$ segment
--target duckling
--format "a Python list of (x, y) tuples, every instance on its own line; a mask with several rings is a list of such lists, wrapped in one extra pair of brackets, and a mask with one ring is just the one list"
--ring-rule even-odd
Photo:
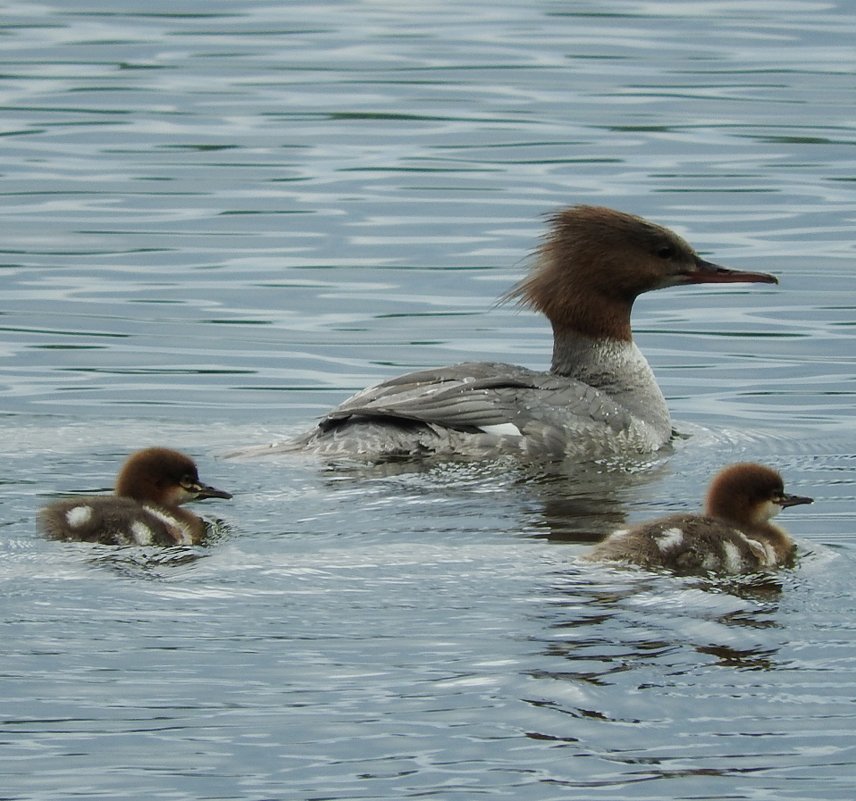
[(786, 531), (770, 522), (783, 508), (813, 502), (812, 498), (786, 494), (780, 473), (766, 466), (753, 463), (738, 463), (725, 468), (715, 476), (708, 490), (704, 515), (675, 515), (647, 522), (627, 530), (614, 531), (585, 557), (594, 561), (617, 561), (637, 564), (646, 568), (666, 568), (682, 573), (713, 572), (735, 574), (790, 565), (794, 561), (795, 543)]
[(54, 539), (83, 541), (122, 545), (159, 545), (194, 544), (202, 541), (207, 529), (206, 521), (179, 506), (191, 500), (210, 498), (231, 499), (231, 494), (202, 483), (199, 479), (197, 467), (191, 458), (177, 451), (161, 447), (153, 447), (136, 452), (129, 457), (119, 472), (114, 495), (82, 497), (58, 501), (40, 510), (37, 519), (38, 528), (44, 534)]

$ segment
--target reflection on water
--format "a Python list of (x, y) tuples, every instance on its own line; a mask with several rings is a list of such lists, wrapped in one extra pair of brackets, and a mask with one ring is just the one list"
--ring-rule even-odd
[[(853, 13), (844, 3), (430, 3), (210, 3), (205, 10), (93, 0), (86, 4), (5, 4), (2, 97), (3, 292), (0, 301), (0, 573), (4, 690), (0, 759), (4, 796), (44, 801), (82, 797), (372, 799), (505, 797), (527, 799), (853, 799), (856, 636), (853, 580), (854, 473), (852, 317)], [(777, 274), (779, 287), (672, 289), (638, 301), (634, 331), (668, 398), (679, 436), (668, 453), (618, 464), (423, 463), (368, 468), (303, 459), (229, 460), (220, 457), (241, 444), (293, 435), (354, 390), (408, 370), (474, 359), (546, 367), (552, 340), (543, 319), (494, 302), (523, 274), (548, 212), (576, 201), (615, 206), (673, 227), (718, 262)], [(698, 507), (708, 479), (722, 464), (747, 459), (771, 463), (816, 504), (788, 515), (801, 555), (793, 571), (723, 580), (690, 579), (579, 562), (584, 549), (616, 526)], [(236, 497), (217, 511), (217, 534), (203, 547), (153, 551), (44, 541), (34, 532), (34, 510), (57, 494), (107, 486), (126, 454), (151, 443), (179, 447), (215, 469)]]
[(151, 550), (137, 547), (108, 548), (91, 558), (91, 563), (96, 566), (105, 568), (123, 577), (132, 579), (159, 580), (176, 575), (173, 569), (191, 564), (206, 555), (200, 547), (178, 546)]

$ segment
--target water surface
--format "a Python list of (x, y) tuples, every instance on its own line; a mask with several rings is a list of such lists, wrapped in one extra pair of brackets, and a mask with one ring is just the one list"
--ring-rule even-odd
[[(326, 799), (852, 799), (856, 784), (856, 669), (854, 355), (854, 13), (842, 2), (381, 3), (112, 2), (5, 4), (0, 79), (3, 243), (0, 264), (0, 482), (2, 705), (0, 768), (4, 798)], [(226, 451), (295, 433), (354, 390), (404, 370), (476, 358), (545, 367), (552, 343), (544, 320), (494, 301), (523, 275), (550, 211), (578, 201), (613, 206), (672, 226), (716, 262), (778, 274), (781, 285), (673, 289), (639, 299), (635, 332), (665, 391), (680, 434), (670, 452), (594, 465), (438, 464), (329, 468), (310, 459), (226, 460)], [(784, 513), (802, 551), (798, 567), (764, 580), (706, 581), (585, 565), (578, 556), (614, 526), (696, 506), (711, 472), (737, 458), (765, 461), (782, 470), (790, 490), (817, 501)], [(44, 541), (34, 533), (34, 510), (60, 493), (109, 491), (117, 466), (131, 449), (168, 444), (197, 456), (203, 478), (236, 494), (197, 508), (220, 523), (214, 542), (197, 549), (120, 549)]]

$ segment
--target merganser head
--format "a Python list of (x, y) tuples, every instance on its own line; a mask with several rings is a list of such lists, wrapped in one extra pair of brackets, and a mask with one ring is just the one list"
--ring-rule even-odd
[(777, 279), (770, 274), (732, 270), (702, 259), (684, 239), (668, 229), (633, 215), (602, 207), (579, 205), (561, 211), (551, 217), (552, 227), (530, 275), (506, 295), (545, 314), (556, 330), (569, 329), (588, 336), (631, 340), (630, 313), (636, 297), (646, 291), (686, 284), (745, 282), (778, 283)]
[(745, 526), (758, 525), (767, 522), (786, 507), (814, 502), (812, 498), (785, 493), (782, 477), (777, 471), (762, 465), (751, 463), (738, 463), (722, 470), (711, 482), (706, 499), (706, 513), (711, 516)]
[(202, 483), (199, 479), (197, 467), (192, 459), (178, 451), (159, 447), (152, 447), (135, 453), (125, 462), (119, 474), (115, 491), (117, 495), (132, 498), (141, 502), (149, 501), (166, 506), (176, 506), (192, 500), (211, 498), (231, 499), (231, 494)]

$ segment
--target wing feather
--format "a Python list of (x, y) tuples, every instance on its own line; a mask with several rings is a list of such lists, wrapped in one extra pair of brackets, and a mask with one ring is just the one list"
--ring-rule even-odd
[(320, 423), (322, 430), (349, 418), (397, 418), (465, 430), (474, 430), (511, 423), (522, 432), (534, 426), (566, 425), (565, 421), (557, 418), (557, 409), (561, 418), (576, 419), (579, 424), (601, 423), (618, 432), (627, 426), (629, 414), (605, 394), (582, 383), (512, 365), (484, 363), (465, 363), (454, 366), (406, 374), (361, 391), (327, 414)]

